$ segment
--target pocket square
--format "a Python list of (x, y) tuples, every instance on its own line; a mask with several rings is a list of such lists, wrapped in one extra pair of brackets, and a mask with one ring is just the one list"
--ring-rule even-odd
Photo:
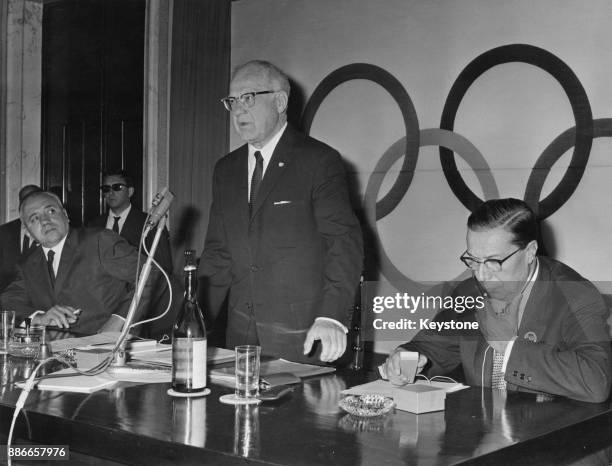
[(281, 201), (277, 201), (272, 204), (275, 205), (280, 205), (289, 204), (292, 202), (288, 200), (283, 200)]

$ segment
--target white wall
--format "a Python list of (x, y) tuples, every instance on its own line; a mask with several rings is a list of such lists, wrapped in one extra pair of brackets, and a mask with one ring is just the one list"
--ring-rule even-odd
[[(246, 0), (232, 3), (232, 65), (256, 58), (269, 59), (285, 70), (303, 90), (306, 102), (320, 81), (329, 73), (344, 65), (359, 62), (374, 64), (387, 70), (403, 84), (416, 108), (420, 129), (439, 128), (443, 106), (453, 82), (469, 62), (484, 52), (498, 46), (518, 43), (538, 46), (557, 56), (573, 70), (587, 92), (594, 118), (612, 118), (612, 3), (608, 0), (514, 0), (495, 3), (489, 0), (383, 0)], [(469, 139), (484, 156), (490, 167), (501, 197), (523, 197), (530, 171), (545, 147), (562, 132), (575, 124), (567, 96), (554, 78), (538, 68), (524, 63), (510, 63), (490, 69), (471, 86), (460, 106), (455, 121), (455, 132)], [(468, 212), (452, 193), (441, 171), (438, 147), (421, 148), (414, 181), (399, 206), (378, 224), (384, 247), (396, 267), (407, 276), (418, 281), (452, 279), (465, 269), (457, 259), (465, 248), (465, 222)], [(557, 257), (594, 281), (612, 280), (612, 187), (611, 138), (594, 139), (587, 171), (572, 198), (547, 221), (554, 232)], [(347, 160), (356, 165), (362, 192), (379, 157), (404, 134), (400, 111), (389, 95), (375, 83), (353, 80), (335, 89), (321, 105), (310, 134), (337, 148)], [(545, 196), (556, 186), (569, 162), (571, 149), (555, 166), (544, 187)], [(455, 158), (469, 186), (482, 198), (483, 193), (471, 167)], [(231, 136), (232, 149), (241, 143), (235, 134)], [(394, 178), (390, 173), (385, 180), (387, 190)]]

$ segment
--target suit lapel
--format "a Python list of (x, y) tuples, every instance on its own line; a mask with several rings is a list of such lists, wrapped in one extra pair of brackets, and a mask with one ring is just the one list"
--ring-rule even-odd
[(54, 302), (54, 292), (47, 268), (46, 258), (41, 246), (39, 246), (36, 251), (32, 252), (31, 256), (28, 260), (28, 264), (31, 261), (32, 266), (30, 270), (33, 277), (33, 282), (41, 285), (46, 284), (44, 287), (45, 292), (49, 293), (51, 297), (50, 302)]
[(132, 204), (130, 211), (126, 217), (120, 235), (125, 238), (128, 242), (138, 248), (139, 244), (142, 226), (137, 223), (139, 223), (137, 217), (135, 208)]
[(529, 297), (526, 303), (517, 334), (519, 338), (526, 338), (528, 333), (534, 334), (537, 339), (542, 337), (539, 335), (546, 326), (545, 322), (551, 317), (544, 311), (549, 307), (551, 280), (550, 272), (544, 265), (542, 260), (539, 266), (539, 271), (530, 293)]
[(287, 126), (273, 153), (262, 180), (252, 211), (251, 220), (255, 217), (266, 199), (278, 181), (282, 174), (287, 168), (293, 158), (293, 150), (296, 137), (292, 128)]
[(78, 244), (78, 231), (71, 229), (70, 230), (63, 247), (55, 283), (55, 290), (56, 294), (62, 287), (72, 266), (72, 263), (75, 257)]

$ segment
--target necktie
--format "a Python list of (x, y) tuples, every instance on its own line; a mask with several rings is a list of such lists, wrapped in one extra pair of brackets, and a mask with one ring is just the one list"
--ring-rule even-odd
[(113, 231), (118, 234), (119, 234), (119, 221), (121, 217), (119, 216), (114, 216), (114, 222), (112, 227), (112, 231)]
[(263, 174), (263, 158), (260, 152), (256, 151), (254, 154), (256, 161), (255, 169), (254, 169), (251, 180), (251, 185), (249, 201), (249, 213), (252, 214), (252, 206), (254, 205), (260, 185), (262, 180)]
[(30, 247), (30, 243), (29, 236), (26, 234), (25, 233), (23, 237), (22, 250), (22, 254), (24, 254), (24, 255), (28, 252)]
[(494, 350), (493, 364), (492, 375), (492, 388), (506, 390), (506, 382), (504, 378), (504, 374), (502, 371), (503, 362), (504, 358), (504, 354)]
[(49, 250), (47, 254), (47, 267), (50, 278), (52, 285), (53, 287), (55, 283), (55, 273), (53, 265), (55, 252), (53, 250)]

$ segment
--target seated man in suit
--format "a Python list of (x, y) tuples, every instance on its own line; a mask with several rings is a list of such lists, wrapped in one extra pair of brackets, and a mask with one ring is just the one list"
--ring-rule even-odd
[[(138, 253), (129, 243), (114, 232), (102, 229), (70, 229), (67, 214), (59, 198), (53, 193), (42, 191), (33, 193), (25, 198), (20, 209), (21, 220), (40, 245), (18, 268), (16, 278), (6, 289), (0, 299), (3, 308), (14, 310), (20, 319), (32, 316), (32, 324), (53, 325), (86, 334), (104, 331), (118, 331), (122, 328), (135, 288), (134, 283), (137, 270)], [(143, 299), (139, 309), (143, 308), (151, 291), (150, 280), (143, 293)]]
[[(455, 297), (475, 297), (483, 304), (461, 313), (450, 310), (441, 312), (435, 319), (441, 326), (421, 330), (412, 341), (397, 348), (381, 368), (381, 373), (397, 385), (407, 382), (400, 369), (401, 350), (407, 350), (419, 352), (418, 368), (429, 376), (444, 375), (460, 367), (468, 384), (520, 391), (544, 392), (584, 401), (601, 402), (608, 398), (612, 381), (612, 359), (609, 330), (607, 325), (608, 311), (601, 295), (592, 283), (564, 264), (549, 258), (537, 256), (537, 218), (525, 202), (515, 199), (500, 199), (484, 202), (468, 219), (467, 248), (461, 259), (471, 270), (473, 277), (459, 284), (453, 293)], [(476, 330), (441, 330), (445, 328), (465, 328), (466, 323), (477, 323)]]
[[(24, 258), (34, 249), (35, 241), (31, 238), (29, 233), (19, 218), (0, 226), (0, 293), (15, 279), (17, 263)], [(40, 191), (41, 187), (34, 185), (25, 185), (20, 190), (18, 196), (20, 205), (26, 196), (35, 191)]]
[[(122, 236), (133, 246), (138, 249), (147, 214), (133, 207), (131, 203), (131, 198), (135, 193), (133, 180), (125, 170), (111, 170), (104, 174), (101, 189), (109, 213), (98, 217), (91, 222), (91, 226), (105, 228), (114, 231)], [(164, 227), (154, 258), (167, 273), (172, 274), (172, 262), (168, 230)], [(146, 240), (147, 247), (150, 248), (156, 231), (152, 229)]]

